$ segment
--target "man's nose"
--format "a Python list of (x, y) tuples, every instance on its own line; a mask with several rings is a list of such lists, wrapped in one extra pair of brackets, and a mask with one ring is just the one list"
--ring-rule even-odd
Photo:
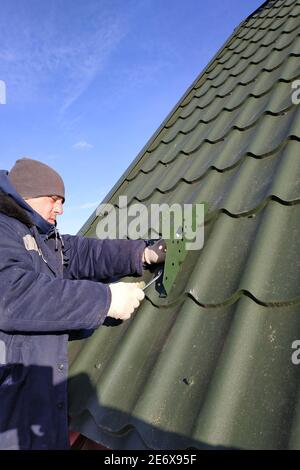
[(63, 206), (62, 201), (58, 201), (60, 200), (56, 201), (54, 208), (54, 212), (58, 215), (62, 215), (63, 213)]

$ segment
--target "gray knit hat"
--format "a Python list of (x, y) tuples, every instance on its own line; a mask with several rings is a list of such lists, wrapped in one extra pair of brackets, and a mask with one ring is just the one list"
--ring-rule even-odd
[(65, 199), (65, 189), (63, 180), (57, 172), (47, 165), (39, 161), (28, 158), (23, 158), (16, 161), (15, 165), (12, 168), (8, 176), (11, 182), (20, 195), (24, 198), (32, 198), (44, 196), (50, 196), (54, 195), (59, 196)]

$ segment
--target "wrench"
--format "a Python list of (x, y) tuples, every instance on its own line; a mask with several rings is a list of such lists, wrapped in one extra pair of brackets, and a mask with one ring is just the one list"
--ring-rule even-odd
[(162, 275), (163, 271), (164, 270), (160, 270), (158, 274), (147, 284), (143, 288), (142, 290), (145, 290), (146, 289), (153, 283)]

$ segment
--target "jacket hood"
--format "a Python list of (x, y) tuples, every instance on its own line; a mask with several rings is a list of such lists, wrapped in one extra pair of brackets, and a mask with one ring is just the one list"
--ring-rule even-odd
[(36, 225), (40, 233), (44, 234), (48, 234), (54, 230), (55, 226), (49, 223), (38, 214), (35, 210), (30, 207), (22, 197), (16, 190), (11, 183), (8, 177), (8, 171), (4, 170), (0, 170), (0, 192), (8, 196), (14, 200), (17, 204), (19, 206), (23, 209), (33, 225)]

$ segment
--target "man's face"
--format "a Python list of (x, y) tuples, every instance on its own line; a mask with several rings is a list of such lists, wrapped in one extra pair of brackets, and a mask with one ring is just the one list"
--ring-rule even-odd
[(48, 222), (51, 224), (55, 224), (56, 219), (57, 215), (61, 215), (63, 212), (63, 198), (56, 196), (45, 196), (41, 197), (31, 198), (25, 199), (27, 204), (31, 207)]

